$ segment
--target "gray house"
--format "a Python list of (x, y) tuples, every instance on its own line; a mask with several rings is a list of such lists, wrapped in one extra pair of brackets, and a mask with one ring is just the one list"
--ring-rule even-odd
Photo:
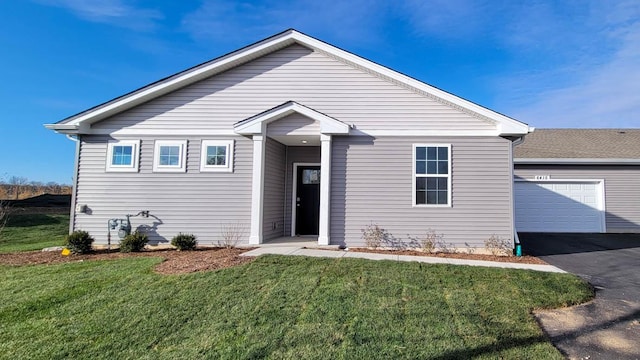
[(526, 136), (523, 143), (515, 148), (514, 162), (515, 170), (516, 227), (520, 232), (631, 232), (640, 233), (640, 129), (537, 129), (532, 133)]
[(232, 225), (246, 230), (245, 243), (256, 244), (276, 238), (302, 236), (317, 238), (318, 244), (363, 245), (361, 229), (374, 222), (400, 241), (434, 230), (449, 243), (482, 247), (491, 235), (514, 240), (513, 144), (531, 131), (529, 126), (294, 30), (289, 30), (179, 73), (46, 127), (77, 138), (76, 170), (71, 228), (89, 231), (99, 244), (107, 242), (107, 220), (144, 210), (150, 211), (150, 218), (132, 218), (134, 227), (144, 226), (155, 242), (166, 242), (179, 232), (195, 233), (203, 244), (219, 242), (222, 231)]

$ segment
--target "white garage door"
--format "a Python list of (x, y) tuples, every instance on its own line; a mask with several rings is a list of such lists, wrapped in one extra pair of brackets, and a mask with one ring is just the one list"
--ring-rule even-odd
[(603, 202), (601, 182), (589, 182), (517, 181), (514, 185), (516, 230), (523, 232), (603, 232)]

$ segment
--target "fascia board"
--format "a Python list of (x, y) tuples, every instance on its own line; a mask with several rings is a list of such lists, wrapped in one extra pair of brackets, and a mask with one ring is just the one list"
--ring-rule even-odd
[(77, 134), (79, 131), (79, 127), (78, 125), (58, 124), (44, 124), (45, 128), (56, 131), (56, 132), (64, 134)]

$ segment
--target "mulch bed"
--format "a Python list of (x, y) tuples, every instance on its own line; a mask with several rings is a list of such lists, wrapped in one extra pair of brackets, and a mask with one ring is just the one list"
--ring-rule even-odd
[(421, 251), (411, 250), (388, 250), (380, 249), (358, 248), (349, 248), (349, 251), (358, 252), (364, 252), (385, 254), (400, 255), (425, 256), (444, 258), (451, 258), (471, 260), (518, 263), (531, 264), (548, 265), (547, 263), (537, 257), (529, 256), (523, 256), (519, 257), (513, 256), (499, 256), (483, 254), (451, 253), (426, 253)]
[(238, 255), (252, 249), (242, 248), (200, 248), (194, 251), (160, 250), (148, 250), (136, 253), (121, 253), (116, 251), (99, 250), (89, 254), (74, 254), (67, 256), (62, 256), (59, 251), (37, 251), (0, 254), (0, 264), (11, 265), (27, 265), (64, 263), (89, 260), (105, 260), (138, 257), (161, 257), (165, 260), (155, 267), (155, 272), (162, 274), (179, 274), (220, 269), (243, 264), (253, 261), (254, 257), (242, 257)]

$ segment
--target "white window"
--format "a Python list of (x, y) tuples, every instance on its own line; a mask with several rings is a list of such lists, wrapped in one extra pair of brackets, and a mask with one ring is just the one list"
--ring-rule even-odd
[(155, 143), (153, 169), (154, 172), (186, 172), (186, 153), (187, 141), (176, 141), (156, 140)]
[(202, 140), (201, 149), (201, 163), (200, 170), (204, 172), (210, 171), (233, 172), (233, 156), (234, 140)]
[(413, 146), (414, 163), (413, 168), (413, 204), (417, 206), (451, 206), (451, 145), (435, 144), (437, 145), (425, 144), (417, 144)]
[(131, 139), (127, 141), (117, 141), (108, 143), (106, 165), (106, 171), (111, 172), (137, 172), (138, 168), (139, 148), (140, 144), (139, 140), (132, 141)]

